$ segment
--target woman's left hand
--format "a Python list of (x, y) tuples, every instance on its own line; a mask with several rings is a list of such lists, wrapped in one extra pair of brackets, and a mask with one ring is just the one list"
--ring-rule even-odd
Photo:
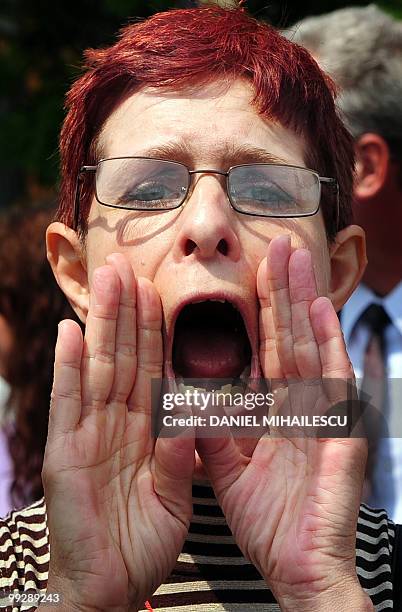
[[(355, 568), (356, 529), (367, 453), (366, 439), (356, 437), (338, 438), (286, 435), (282, 432), (259, 439), (251, 458), (244, 456), (232, 436), (197, 440), (197, 447), (212, 483), (218, 500), (238, 545), (266, 580), (283, 610), (374, 610), (370, 600), (360, 587)], [(329, 299), (318, 297), (310, 253), (304, 249), (291, 250), (289, 237), (282, 236), (271, 241), (266, 256), (258, 270), (257, 287), (260, 304), (260, 363), (265, 378), (286, 381), (278, 389), (278, 396), (288, 402), (292, 414), (306, 413), (306, 395), (313, 393), (307, 382), (315, 381), (311, 414), (319, 408), (321, 413), (337, 403), (346, 400), (346, 381), (353, 382), (354, 378), (337, 316)], [(344, 380), (345, 384), (329, 384), (328, 379)], [(339, 389), (345, 389), (345, 397), (339, 396)]]

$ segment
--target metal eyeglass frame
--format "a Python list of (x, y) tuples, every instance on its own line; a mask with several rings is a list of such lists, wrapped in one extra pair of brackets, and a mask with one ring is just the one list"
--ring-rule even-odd
[(320, 207), (320, 200), (316, 209), (312, 212), (293, 215), (295, 214), (276, 215), (270, 214), (264, 215), (238, 210), (232, 201), (229, 190), (229, 175), (232, 170), (239, 167), (256, 166), (276, 166), (299, 169), (308, 171), (314, 174), (318, 179), (320, 184), (322, 183), (332, 185), (336, 196), (336, 229), (338, 229), (339, 217), (339, 186), (337, 180), (333, 178), (319, 176), (316, 171), (301, 166), (282, 164), (259, 163), (247, 164), (240, 164), (232, 166), (225, 172), (213, 169), (208, 169), (190, 170), (184, 163), (162, 159), (139, 156), (120, 156), (122, 157), (105, 158), (101, 159), (96, 165), (83, 165), (78, 174), (76, 183), (73, 220), (73, 230), (77, 230), (79, 218), (79, 209), (80, 189), (84, 174), (96, 171), (100, 163), (105, 161), (119, 159), (150, 159), (157, 161), (179, 165), (185, 168), (189, 176), (188, 185), (187, 189), (181, 201), (174, 206), (162, 209), (151, 209), (148, 207), (131, 209), (127, 207), (108, 204), (100, 201), (97, 194), (96, 185), (96, 180), (94, 192), (96, 199), (101, 205), (113, 208), (117, 208), (127, 210), (162, 212), (179, 208), (187, 198), (190, 192), (192, 174), (215, 174), (226, 177), (226, 192), (230, 205), (236, 212), (250, 216), (273, 218), (296, 218), (313, 216), (317, 213)]

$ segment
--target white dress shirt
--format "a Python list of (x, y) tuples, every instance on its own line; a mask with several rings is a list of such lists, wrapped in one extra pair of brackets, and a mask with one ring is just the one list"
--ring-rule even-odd
[(384, 438), (378, 442), (377, 461), (373, 476), (373, 499), (369, 500), (369, 504), (385, 508), (392, 519), (398, 523), (402, 523), (402, 280), (386, 297), (382, 298), (373, 293), (369, 288), (361, 283), (341, 311), (341, 321), (347, 349), (356, 374), (356, 378), (361, 380), (363, 376), (364, 358), (370, 332), (364, 323), (359, 322), (360, 317), (369, 305), (373, 303), (382, 305), (391, 320), (384, 333), (385, 339), (385, 366), (388, 379), (388, 404), (385, 408), (385, 415), (390, 433), (397, 437)]

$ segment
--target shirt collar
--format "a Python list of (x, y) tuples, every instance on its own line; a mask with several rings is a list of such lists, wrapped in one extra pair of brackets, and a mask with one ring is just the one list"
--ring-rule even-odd
[(361, 283), (354, 292), (342, 309), (341, 319), (345, 340), (348, 343), (354, 327), (359, 318), (368, 306), (373, 303), (382, 305), (393, 323), (402, 335), (402, 280), (385, 298), (381, 298), (365, 285)]
[(378, 303), (375, 295), (369, 288), (362, 284), (360, 284), (353, 293), (342, 309), (341, 318), (343, 331), (346, 343), (348, 343), (353, 329), (356, 323), (362, 314), (369, 305), (374, 302)]
[(383, 300), (383, 305), (394, 326), (397, 328), (402, 336), (402, 280)]

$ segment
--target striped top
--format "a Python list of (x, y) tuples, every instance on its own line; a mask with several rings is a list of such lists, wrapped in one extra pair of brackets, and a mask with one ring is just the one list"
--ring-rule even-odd
[[(215, 611), (262, 612), (276, 612), (280, 609), (267, 585), (253, 565), (246, 560), (236, 545), (220, 508), (209, 486), (193, 485), (193, 517), (185, 544), (172, 573), (165, 583), (161, 585), (143, 608), (144, 612), (150, 609), (160, 612), (211, 612)], [(25, 509), (13, 512), (0, 522), (0, 594), (15, 589), (20, 591), (29, 589), (45, 591), (47, 580), (49, 560), (48, 533), (46, 525), (46, 507), (43, 499)], [(383, 510), (373, 510), (362, 504), (357, 527), (356, 565), (360, 583), (372, 600), (376, 611), (392, 610), (393, 586), (391, 576), (392, 550), (395, 534), (395, 527)], [(7, 606), (2, 612), (34, 611), (35, 607), (26, 606), (22, 608)]]

